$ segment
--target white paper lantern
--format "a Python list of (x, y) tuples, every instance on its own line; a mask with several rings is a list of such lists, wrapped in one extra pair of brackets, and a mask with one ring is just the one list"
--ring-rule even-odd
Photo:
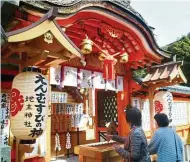
[(169, 120), (173, 119), (172, 118), (172, 109), (173, 97), (171, 93), (167, 91), (160, 91), (156, 93), (154, 97), (154, 108), (156, 113), (164, 113), (168, 115)]
[(24, 73), (20, 73), (14, 78), (12, 86), (11, 95), (10, 105), (10, 109), (11, 117), (10, 115), (11, 123), (11, 128), (13, 135), (22, 140), (33, 140), (40, 136), (44, 131), (46, 127), (46, 122), (48, 114), (48, 89), (49, 85), (48, 81), (45, 76), (44, 77), (41, 73), (35, 72), (22, 72)]

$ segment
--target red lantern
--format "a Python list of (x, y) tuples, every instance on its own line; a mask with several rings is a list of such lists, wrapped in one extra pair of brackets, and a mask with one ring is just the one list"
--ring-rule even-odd
[(40, 136), (44, 131), (46, 127), (46, 123), (48, 112), (48, 89), (49, 85), (48, 81), (45, 76), (38, 72), (26, 71), (28, 72), (24, 72), (20, 73), (14, 78), (12, 86), (11, 95), (10, 107), (11, 113), (10, 117), (11, 123), (11, 128), (13, 135), (22, 140), (33, 140)]

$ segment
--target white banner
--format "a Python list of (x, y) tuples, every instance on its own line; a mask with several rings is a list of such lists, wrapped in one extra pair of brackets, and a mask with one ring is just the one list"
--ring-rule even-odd
[(63, 79), (61, 85), (62, 87), (67, 86), (72, 86), (77, 87), (77, 68), (75, 68), (66, 66), (62, 69), (64, 69), (63, 72)]
[(115, 80), (107, 80), (106, 85), (106, 89), (109, 90), (115, 91), (116, 90), (115, 85)]
[(101, 89), (105, 89), (105, 81), (103, 77), (103, 73), (98, 72), (94, 72), (93, 83), (93, 88)]
[(61, 66), (60, 65), (55, 67), (50, 67), (50, 84), (53, 85), (60, 85), (61, 81)]
[(119, 76), (118, 75), (116, 79), (117, 81), (117, 90), (119, 91), (123, 91), (123, 77)]
[(82, 88), (92, 88), (92, 72), (88, 70), (80, 69), (80, 73), (78, 74), (79, 76), (79, 87)]
[(131, 100), (132, 106), (137, 108), (140, 109), (141, 109), (141, 99), (138, 97), (132, 97)]
[(1, 93), (1, 100), (0, 115), (0, 145), (8, 145), (9, 132), (10, 122), (9, 118), (10, 116), (10, 94), (8, 93)]

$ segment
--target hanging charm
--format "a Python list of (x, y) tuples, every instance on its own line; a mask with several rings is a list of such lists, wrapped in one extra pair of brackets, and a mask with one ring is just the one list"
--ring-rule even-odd
[(66, 137), (66, 149), (71, 149), (71, 136), (69, 132), (67, 132)]
[(59, 135), (60, 134), (56, 133), (55, 138), (55, 151), (60, 151), (61, 149), (60, 140)]

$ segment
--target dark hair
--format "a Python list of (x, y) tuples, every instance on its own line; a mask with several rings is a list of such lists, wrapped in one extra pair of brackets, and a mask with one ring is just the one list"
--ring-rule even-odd
[(156, 121), (158, 126), (161, 127), (167, 127), (169, 124), (169, 120), (167, 115), (163, 113), (159, 113), (155, 115), (154, 118)]
[(142, 123), (141, 117), (142, 119), (141, 113), (139, 109), (135, 107), (128, 107), (128, 109), (127, 107), (125, 111), (126, 113), (126, 120), (129, 124), (129, 121), (132, 125), (141, 126), (141, 121)]

